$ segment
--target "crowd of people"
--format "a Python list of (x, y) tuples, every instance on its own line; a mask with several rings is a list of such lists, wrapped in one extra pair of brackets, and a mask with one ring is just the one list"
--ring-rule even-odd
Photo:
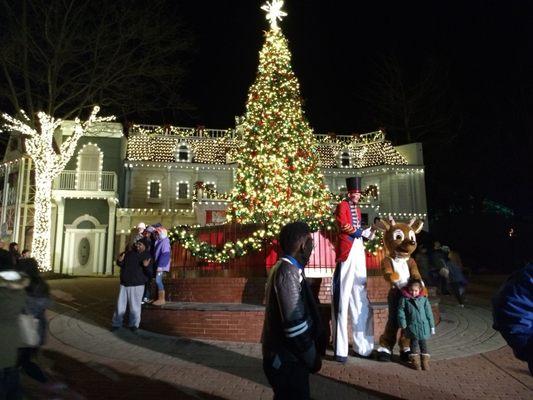
[[(435, 332), (435, 323), (427, 289), (435, 287), (440, 294), (452, 294), (464, 308), (467, 281), (459, 254), (436, 240), (431, 248), (421, 243), (411, 259), (411, 250), (404, 258), (388, 254), (393, 271), (386, 279), (391, 285), (388, 301), (389, 315), (385, 332), (391, 329), (393, 340), (387, 351), (381, 335), (378, 348), (374, 349), (373, 317), (368, 299), (363, 239), (373, 239), (376, 230), (385, 225), (394, 227), (394, 239), (416, 249), (414, 225), (408, 224), (403, 234), (392, 219), (388, 225), (375, 220), (373, 225), (364, 230), (358, 203), (360, 196), (360, 179), (349, 177), (347, 198), (340, 203), (335, 213), (338, 226), (337, 263), (332, 284), (332, 340), (335, 361), (345, 363), (349, 355), (348, 315), (351, 321), (353, 356), (369, 358), (375, 353), (378, 361), (388, 361), (400, 330), (400, 359), (413, 369), (430, 370), (428, 340)], [(266, 305), (262, 339), (263, 369), (277, 399), (310, 399), (309, 375), (321, 370), (325, 329), (314, 297), (305, 278), (305, 269), (314, 247), (310, 227), (303, 221), (288, 223), (280, 230), (279, 241), (283, 254), (270, 272), (266, 288)], [(0, 241), (0, 335), (11, 339), (0, 341), (0, 398), (22, 399), (19, 371), (23, 370), (31, 378), (46, 385), (50, 379), (34, 360), (47, 336), (45, 311), (51, 304), (49, 286), (39, 273), (38, 264), (27, 249), (19, 253), (18, 243), (10, 243), (8, 251)], [(140, 222), (132, 233), (125, 250), (118, 257), (117, 264), (120, 268), (120, 288), (111, 328), (114, 332), (122, 327), (126, 318), (128, 328), (134, 332), (140, 327), (142, 304), (160, 306), (165, 304), (164, 276), (170, 270), (171, 250), (167, 231), (160, 223), (148, 226)], [(493, 299), (494, 328), (500, 331), (519, 359), (526, 361), (533, 375), (533, 263), (511, 277)], [(35, 335), (30, 339), (27, 326), (21, 320), (34, 320)], [(389, 357), (380, 358), (381, 349), (389, 352)]]
[[(270, 272), (266, 292), (266, 308), (262, 339), (263, 347), (263, 368), (266, 376), (273, 389), (275, 399), (310, 399), (309, 374), (320, 370), (323, 351), (320, 338), (325, 328), (321, 321), (314, 298), (306, 282), (304, 268), (308, 261), (313, 248), (313, 240), (309, 226), (302, 221), (286, 224), (281, 230), (279, 241), (283, 254)], [(397, 258), (388, 253), (389, 262), (392, 267), (391, 290), (389, 294), (389, 318), (386, 327), (393, 337), (391, 346), (385, 347), (383, 338), (385, 334), (380, 337), (380, 347), (377, 351), (379, 361), (390, 361), (391, 352), (397, 337), (397, 331), (401, 329), (401, 359), (416, 370), (429, 370), (430, 357), (427, 340), (435, 333), (435, 323), (427, 291), (427, 287), (436, 286), (443, 295), (449, 291), (455, 295), (460, 305), (464, 307), (464, 291), (466, 284), (459, 255), (436, 241), (431, 252), (422, 244), (416, 254), (416, 263), (409, 258), (411, 251)], [(332, 336), (334, 360), (345, 364), (349, 355), (349, 335), (348, 322), (351, 321), (351, 339), (355, 357), (371, 358), (376, 351), (374, 347), (373, 316), (367, 294), (367, 275), (364, 251), (364, 240), (371, 240), (380, 226), (378, 218), (370, 227), (363, 227), (362, 216), (358, 204), (361, 194), (361, 178), (355, 177), (346, 179), (347, 196), (337, 207), (335, 214), (339, 234), (336, 251), (337, 262), (332, 282)], [(403, 233), (395, 230), (391, 240), (396, 240), (405, 247), (416, 248), (414, 234), (420, 231), (409, 224)], [(385, 356), (379, 357), (381, 349)]]
[[(123, 326), (126, 310), (129, 310), (128, 319), (128, 328), (134, 332), (138, 330), (141, 319), (142, 304), (160, 306), (166, 303), (165, 290), (163, 280), (166, 273), (170, 270), (171, 249), (167, 231), (160, 223), (148, 226), (140, 222), (132, 233), (126, 249), (118, 257), (117, 264), (120, 268), (120, 287), (118, 299), (112, 321), (112, 330), (116, 331)], [(157, 289), (157, 300), (153, 293), (153, 286), (154, 282)]]
[(457, 300), (459, 306), (464, 308), (465, 300), (465, 293), (468, 282), (465, 275), (465, 270), (460, 256), (458, 252), (445, 245), (441, 245), (440, 241), (434, 241), (432, 250), (428, 250), (427, 245), (423, 243), (419, 243), (416, 253), (414, 257), (423, 280), (426, 286), (436, 287), (440, 295), (447, 295), (451, 293)]

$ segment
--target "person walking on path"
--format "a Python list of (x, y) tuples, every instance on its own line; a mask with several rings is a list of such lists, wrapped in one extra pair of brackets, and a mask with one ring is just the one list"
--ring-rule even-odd
[(400, 300), (398, 308), (398, 321), (401, 328), (404, 329), (406, 336), (411, 340), (411, 353), (409, 356), (409, 360), (412, 366), (417, 370), (429, 370), (429, 364), (430, 356), (427, 345), (427, 339), (433, 334), (435, 334), (435, 325), (432, 310), (428, 298), (422, 294), (422, 290), (423, 286), (421, 281), (416, 279), (410, 279), (407, 285), (402, 290), (402, 297)]
[(20, 377), (19, 370), (17, 366), (18, 348), (23, 346), (22, 335), (21, 329), (19, 323), (19, 318), (25, 306), (26, 296), (24, 289), (29, 284), (29, 280), (22, 274), (12, 269), (11, 262), (11, 258), (7, 250), (0, 259), (0, 361), (0, 399), (10, 399), (17, 400), (22, 399), (22, 391), (20, 387)]
[(464, 307), (465, 299), (465, 290), (468, 282), (463, 273), (462, 267), (456, 263), (457, 261), (447, 256), (450, 254), (450, 250), (448, 246), (442, 246), (442, 250), (446, 253), (446, 257), (441, 260), (442, 264), (441, 272), (443, 277), (446, 281), (448, 289), (454, 296), (457, 300), (460, 307)]
[(529, 263), (523, 268), (511, 276), (502, 286), (492, 300), (493, 311), (494, 329), (500, 332), (503, 337), (512, 349), (516, 358), (528, 363), (529, 371), (533, 376), (533, 263)]
[(434, 241), (433, 245), (433, 249), (430, 255), (430, 261), (431, 267), (430, 271), (434, 285), (438, 287), (441, 295), (445, 295), (449, 294), (447, 289), (446, 278), (442, 276), (440, 272), (443, 266), (443, 262), (448, 258), (447, 254), (442, 248), (440, 241)]
[(156, 276), (155, 280), (158, 291), (158, 299), (151, 304), (158, 306), (164, 305), (166, 303), (165, 298), (165, 290), (163, 282), (164, 275), (170, 270), (170, 263), (171, 253), (170, 242), (167, 231), (164, 227), (160, 226), (155, 229), (155, 239), (156, 237), (154, 252), (154, 263), (156, 271)]
[(340, 230), (336, 252), (337, 263), (333, 277), (332, 292), (332, 330), (334, 353), (335, 360), (343, 363), (347, 361), (349, 347), (348, 328), (348, 313), (350, 313), (352, 325), (353, 345), (356, 355), (364, 357), (370, 356), (374, 347), (372, 315), (367, 295), (366, 283), (367, 279), (366, 262), (363, 241), (363, 237), (372, 239), (374, 235), (374, 228), (363, 229), (361, 225), (361, 213), (358, 203), (361, 196), (361, 177), (353, 177), (346, 180), (347, 188), (347, 198), (338, 204), (335, 214), (337, 224)]
[(48, 284), (41, 276), (38, 269), (38, 262), (33, 258), (21, 258), (17, 262), (17, 270), (27, 275), (30, 279), (30, 283), (26, 289), (27, 296), (26, 301), (25, 312), (31, 315), (39, 321), (38, 329), (39, 339), (39, 344), (35, 347), (23, 347), (19, 349), (19, 355), (18, 364), (28, 376), (41, 383), (46, 383), (49, 379), (39, 366), (32, 360), (37, 354), (41, 346), (45, 343), (47, 328), (47, 320), (45, 314), (46, 309), (50, 307), (51, 303), (50, 296), (50, 290)]
[(265, 317), (262, 338), (263, 370), (274, 392), (274, 400), (292, 399), (310, 399), (309, 373), (319, 372), (321, 365), (321, 358), (317, 348), (317, 341), (322, 332), (322, 327), (316, 303), (305, 278), (304, 268), (308, 261), (314, 246), (309, 226), (303, 222), (294, 222), (284, 226), (280, 231), (279, 242), (284, 254), (272, 269), (267, 284)]
[(116, 307), (112, 320), (112, 330), (116, 330), (122, 327), (127, 306), (129, 309), (129, 315), (128, 320), (130, 329), (134, 332), (138, 329), (141, 319), (141, 303), (147, 277), (144, 269), (150, 266), (151, 259), (150, 254), (146, 251), (146, 247), (142, 240), (135, 243), (136, 249), (127, 251), (119, 256), (116, 264), (121, 267), (120, 276), (120, 289)]

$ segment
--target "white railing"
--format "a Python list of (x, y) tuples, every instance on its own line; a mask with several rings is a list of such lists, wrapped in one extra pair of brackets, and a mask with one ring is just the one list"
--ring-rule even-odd
[[(194, 128), (190, 127), (151, 125), (140, 124), (138, 125), (133, 125), (131, 129), (131, 134), (147, 133), (159, 136), (170, 136), (174, 135), (182, 137), (187, 137), (193, 139), (214, 139), (226, 137), (233, 139), (236, 137), (236, 129), (210, 129), (202, 127), (198, 127)], [(382, 141), (386, 138), (383, 131), (379, 130), (377, 131), (361, 134), (356, 136), (350, 135), (335, 134), (334, 139), (340, 142), (351, 142), (356, 141), (365, 144)], [(326, 143), (332, 139), (332, 134), (315, 134), (320, 144)]]
[[(383, 141), (385, 139), (385, 135), (383, 131), (380, 130), (378, 131), (357, 135), (357, 140), (354, 135), (342, 135), (338, 134), (333, 137), (342, 142), (350, 142), (356, 140), (362, 144), (367, 144), (375, 142)], [(317, 139), (319, 139), (319, 142), (324, 142), (332, 138), (332, 134), (316, 134)]]
[(212, 139), (227, 137), (234, 138), (235, 130), (233, 129), (211, 129), (200, 127), (195, 128), (174, 126), (165, 126), (141, 124), (139, 125), (134, 125), (131, 129), (132, 136), (139, 133), (148, 133), (160, 136), (171, 136), (173, 135), (181, 137), (189, 137), (193, 139), (203, 138)]
[(117, 176), (115, 172), (109, 171), (77, 171), (67, 170), (60, 173), (59, 177), (57, 177), (54, 183), (54, 189), (59, 190), (69, 190), (92, 191), (117, 191)]

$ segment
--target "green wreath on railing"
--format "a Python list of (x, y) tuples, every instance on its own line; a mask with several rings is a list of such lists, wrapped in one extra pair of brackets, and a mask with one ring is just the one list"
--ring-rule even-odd
[[(250, 237), (233, 241), (226, 242), (222, 247), (212, 245), (203, 241), (199, 241), (192, 227), (188, 226), (178, 226), (174, 227), (169, 230), (169, 238), (171, 243), (178, 242), (195, 257), (211, 262), (223, 263), (236, 258), (242, 257), (251, 252), (260, 250), (265, 243), (271, 243), (279, 234), (281, 227), (276, 225), (266, 228), (260, 228), (254, 232)], [(378, 250), (383, 249), (383, 236), (381, 232), (376, 232), (374, 239), (365, 242), (365, 252), (376, 255)], [(324, 229), (329, 231), (337, 229), (334, 218), (328, 218), (330, 219), (307, 221), (313, 231)]]

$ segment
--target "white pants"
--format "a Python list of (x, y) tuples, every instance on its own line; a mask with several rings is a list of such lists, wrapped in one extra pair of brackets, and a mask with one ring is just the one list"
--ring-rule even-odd
[(367, 296), (366, 283), (366, 261), (362, 239), (355, 238), (347, 260), (337, 265), (332, 286), (332, 331), (334, 352), (335, 356), (347, 357), (349, 345), (348, 330), (348, 313), (350, 313), (352, 325), (353, 347), (355, 352), (363, 356), (369, 356), (374, 348), (373, 331), (373, 318)]
[(125, 314), (127, 306), (129, 306), (129, 311), (128, 322), (130, 327), (137, 327), (138, 329), (141, 319), (141, 314), (142, 298), (145, 286), (144, 285), (136, 286), (126, 286), (120, 285), (120, 290), (115, 311), (113, 316), (112, 323), (112, 327), (122, 327), (124, 315)]

